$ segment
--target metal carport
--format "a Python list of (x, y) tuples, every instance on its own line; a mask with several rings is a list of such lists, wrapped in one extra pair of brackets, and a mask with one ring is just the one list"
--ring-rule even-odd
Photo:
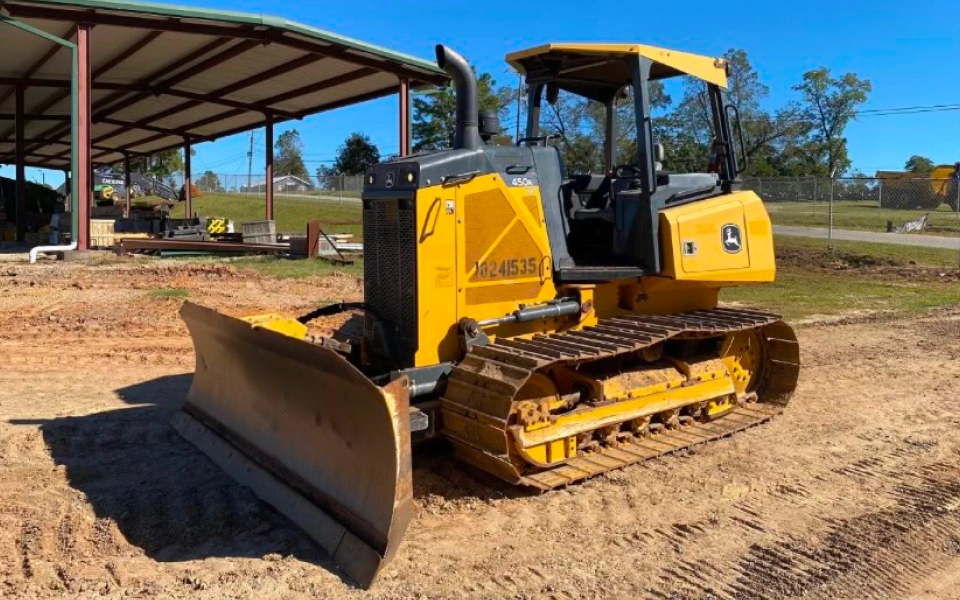
[[(77, 141), (76, 187), (79, 225), (73, 232), (81, 250), (88, 248), (92, 168), (179, 147), (186, 147), (186, 212), (191, 215), (189, 151), (191, 145), (262, 127), (266, 127), (266, 217), (273, 217), (272, 162), (274, 124), (397, 93), (400, 153), (406, 154), (410, 144), (409, 89), (445, 83), (448, 77), (431, 62), (279, 18), (246, 13), (215, 11), (160, 4), (103, 0), (0, 0), (0, 163), (17, 165), (17, 231), (22, 240), (26, 197), (24, 169), (28, 166), (71, 171), (71, 141)], [(76, 136), (71, 133), (71, 105), (79, 107)], [(70, 44), (76, 45), (76, 68), (71, 65)], [(71, 95), (71, 74), (76, 76), (77, 96)]]

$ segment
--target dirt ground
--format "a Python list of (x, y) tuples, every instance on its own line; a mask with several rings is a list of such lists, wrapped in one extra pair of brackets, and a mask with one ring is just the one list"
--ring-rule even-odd
[(175, 313), (183, 299), (149, 291), (161, 287), (186, 289), (190, 299), (234, 313), (262, 311), (302, 312), (321, 300), (358, 300), (362, 284), (353, 276), (279, 281), (221, 265), (132, 261), (111, 265), (0, 264), (0, 596), (30, 598), (498, 598), (786, 599), (791, 598), (960, 599), (960, 310), (918, 318), (804, 325), (799, 331), (804, 364), (799, 390), (786, 413), (774, 422), (685, 454), (634, 467), (547, 495), (533, 496), (478, 481), (458, 470), (444, 447), (416, 451), (414, 458), (417, 514), (395, 561), (370, 593), (351, 587), (304, 535), (222, 473), (167, 425), (185, 396), (193, 367), (190, 341)]

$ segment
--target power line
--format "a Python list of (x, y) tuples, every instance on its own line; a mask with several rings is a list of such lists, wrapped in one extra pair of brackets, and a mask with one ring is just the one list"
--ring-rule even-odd
[[(852, 112), (851, 118), (864, 117), (870, 117), (893, 116), (917, 114), (929, 113), (950, 112), (960, 111), (960, 104), (946, 104), (942, 105), (937, 105), (904, 107), (881, 109), (872, 109)], [(795, 122), (809, 122), (810, 119), (800, 116), (788, 117), (780, 119), (771, 116), (769, 121), (774, 122), (780, 121)], [(751, 119), (745, 118), (742, 122), (749, 123), (755, 123), (765, 121), (760, 119)]]
[(960, 104), (940, 104), (936, 105), (920, 106), (879, 109), (871, 109), (859, 111), (859, 114), (863, 115), (877, 113), (901, 112), (908, 111), (924, 110), (925, 111), (947, 111), (960, 110)]

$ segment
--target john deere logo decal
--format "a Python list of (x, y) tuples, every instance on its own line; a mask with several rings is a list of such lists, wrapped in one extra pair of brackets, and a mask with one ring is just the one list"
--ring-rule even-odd
[(739, 226), (735, 224), (727, 224), (722, 227), (722, 243), (725, 252), (733, 254), (738, 253), (742, 250), (742, 239), (741, 230)]

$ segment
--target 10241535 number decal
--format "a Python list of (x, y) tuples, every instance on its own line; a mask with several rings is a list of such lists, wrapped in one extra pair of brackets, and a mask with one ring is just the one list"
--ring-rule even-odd
[(477, 263), (476, 268), (476, 277), (480, 279), (502, 279), (526, 276), (534, 276), (539, 274), (538, 267), (538, 262), (535, 256), (525, 258), (510, 258), (499, 261), (485, 261)]

